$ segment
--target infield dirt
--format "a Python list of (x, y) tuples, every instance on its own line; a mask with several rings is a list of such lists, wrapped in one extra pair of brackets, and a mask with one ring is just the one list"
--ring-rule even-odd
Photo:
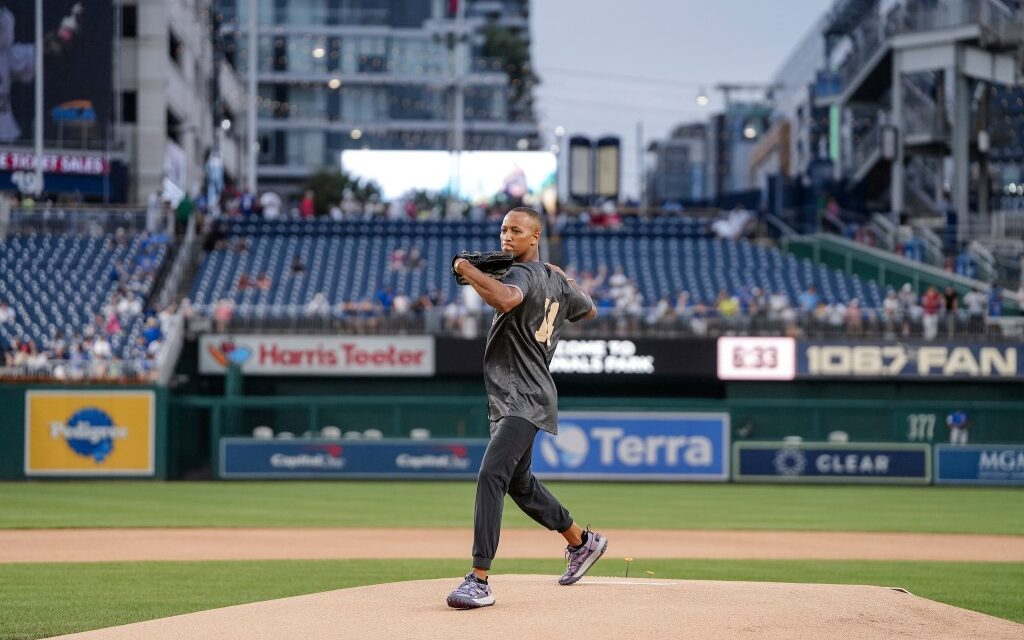
[(1024, 634), (1024, 625), (924, 599), (893, 588), (870, 586), (587, 578), (571, 587), (560, 587), (551, 576), (492, 576), (497, 605), (477, 610), (457, 611), (445, 607), (444, 596), (459, 583), (456, 578), (375, 585), (229, 607), (60, 637), (81, 640), (187, 640), (216, 637), (220, 640), (305, 640), (309, 638), (400, 638), (407, 640), (477, 637), (533, 639), (573, 636), (599, 640), (629, 638), (801, 639), (842, 637), (875, 640), (895, 638), (938, 640), (972, 638), (1019, 640)]

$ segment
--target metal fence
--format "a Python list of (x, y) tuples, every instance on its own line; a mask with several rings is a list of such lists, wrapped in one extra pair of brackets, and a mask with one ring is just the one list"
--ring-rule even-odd
[(148, 384), (158, 380), (157, 362), (152, 360), (123, 360), (119, 359), (105, 360), (75, 361), (50, 359), (43, 362), (0, 367), (0, 380), (24, 382), (39, 381), (94, 382), (118, 382), (132, 384)]
[(0, 222), (0, 237), (12, 234), (48, 233), (59, 234), (71, 233), (88, 234), (111, 234), (120, 229), (129, 234), (138, 234), (146, 231), (146, 212), (133, 208), (118, 209), (110, 207), (95, 209), (84, 207), (71, 207), (42, 205), (29, 208), (11, 207), (9, 218)]
[[(781, 317), (763, 315), (726, 318), (696, 314), (657, 316), (654, 309), (646, 309), (640, 314), (603, 313), (593, 320), (563, 324), (561, 335), (565, 337), (703, 337), (712, 338), (735, 335), (780, 336), (784, 335), (812, 339), (904, 339), (1024, 342), (1024, 317), (990, 318), (963, 313), (926, 316), (918, 313), (888, 317), (880, 310), (864, 309), (859, 322), (797, 313)], [(259, 312), (237, 313), (228, 321), (218, 323), (202, 308), (191, 319), (188, 326), (190, 334), (206, 332), (306, 334), (329, 333), (352, 335), (434, 335), (472, 339), (485, 336), (493, 317), (491, 312), (469, 313), (433, 309), (426, 312), (388, 315), (380, 314), (359, 316), (305, 313), (301, 307), (267, 307)]]

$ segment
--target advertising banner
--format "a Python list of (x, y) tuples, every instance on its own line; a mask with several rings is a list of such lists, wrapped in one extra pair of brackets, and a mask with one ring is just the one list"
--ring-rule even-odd
[(729, 415), (725, 413), (668, 413), (560, 412), (559, 417), (559, 432), (557, 437), (544, 432), (538, 434), (533, 453), (533, 471), (538, 477), (555, 479), (671, 481), (700, 480), (728, 480)]
[(399, 440), (361, 441), (309, 439), (283, 440), (259, 440), (251, 438), (223, 438), (220, 442), (220, 478), (336, 478), (471, 479), (476, 477), (487, 443), (486, 439), (434, 440)]
[[(341, 151), (341, 168), (352, 176), (376, 183), (385, 199), (389, 200), (406, 197), (417, 191), (440, 193), (456, 192), (460, 197), (474, 202), (519, 201), (536, 206), (555, 195), (556, 157), (548, 151), (467, 151), (456, 153), (446, 151), (402, 150), (356, 150)], [(452, 181), (452, 166), (457, 167), (457, 182)]]
[(719, 380), (794, 380), (796, 373), (795, 359), (796, 343), (792, 338), (780, 337), (720, 337), (717, 343), (717, 371)]
[[(561, 338), (549, 368), (556, 380), (572, 377), (583, 381), (607, 379), (622, 382), (628, 379), (641, 380), (661, 377), (715, 379), (715, 341), (706, 339), (604, 338), (578, 339)], [(482, 372), (484, 341), (437, 337), (437, 375), (479, 376)]]
[(435, 371), (435, 355), (433, 336), (315, 336), (251, 335), (231, 336), (220, 334), (204, 335), (200, 341), (200, 373), (223, 375), (230, 363), (238, 364), (245, 375), (282, 376), (433, 376)]
[(1024, 445), (936, 445), (935, 450), (935, 472), (936, 484), (1010, 485), (1024, 486)]
[(862, 444), (759, 442), (737, 442), (733, 449), (733, 480), (741, 482), (751, 482), (927, 484), (931, 481), (931, 464), (929, 444), (884, 444), (866, 443)]
[(152, 476), (154, 472), (155, 397), (152, 391), (25, 391), (25, 435), (24, 470), (26, 476)]
[(808, 342), (800, 341), (797, 351), (797, 376), (803, 378), (829, 377), (834, 378), (881, 378), (1007, 380), (1024, 377), (1024, 362), (1021, 358), (1023, 346), (1015, 345), (987, 344), (958, 344), (866, 342), (847, 343), (831, 342)]
[[(43, 4), (44, 136), (48, 146), (101, 148), (113, 117), (113, 72), (114, 12), (111, 0), (46, 0)], [(0, 86), (0, 143), (30, 144), (33, 138), (35, 59), (34, 2), (24, 0), (19, 2), (7, 2), (0, 6), (0, 29), (4, 33), (2, 56), (5, 74)]]

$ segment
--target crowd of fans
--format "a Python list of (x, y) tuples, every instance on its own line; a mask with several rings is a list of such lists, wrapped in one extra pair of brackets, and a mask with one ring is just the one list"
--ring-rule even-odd
[[(0, 332), (0, 363), (31, 376), (50, 376), (60, 379), (119, 377), (128, 374), (145, 376), (154, 370), (167, 328), (175, 309), (173, 305), (160, 310), (143, 302), (148, 286), (147, 281), (156, 270), (158, 247), (168, 239), (143, 234), (137, 255), (133, 263), (116, 262), (105, 276), (108, 281), (116, 284), (115, 290), (89, 324), (68, 334), (59, 328), (41, 344), (12, 330)], [(16, 307), (25, 306), (30, 300), (0, 300), (0, 324), (13, 329), (17, 319)], [(108, 251), (126, 245), (131, 239), (120, 228), (104, 249)], [(131, 337), (129, 329), (137, 318), (142, 318), (142, 329), (131, 344), (125, 344)], [(5, 340), (4, 334), (13, 336)]]

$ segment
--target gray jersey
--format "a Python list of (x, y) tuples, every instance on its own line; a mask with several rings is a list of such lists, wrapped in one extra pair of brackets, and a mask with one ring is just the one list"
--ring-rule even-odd
[(516, 263), (501, 280), (504, 284), (516, 287), (523, 292), (523, 302), (507, 313), (497, 312), (488, 334), (484, 359), (484, 379), (488, 396), (489, 418), (492, 423), (506, 416), (519, 417), (552, 434), (557, 433), (557, 390), (548, 368), (558, 341), (560, 328), (566, 319), (574, 322), (584, 317), (593, 308), (590, 298), (568, 283), (564, 277), (552, 271), (539, 261), (525, 263)]

